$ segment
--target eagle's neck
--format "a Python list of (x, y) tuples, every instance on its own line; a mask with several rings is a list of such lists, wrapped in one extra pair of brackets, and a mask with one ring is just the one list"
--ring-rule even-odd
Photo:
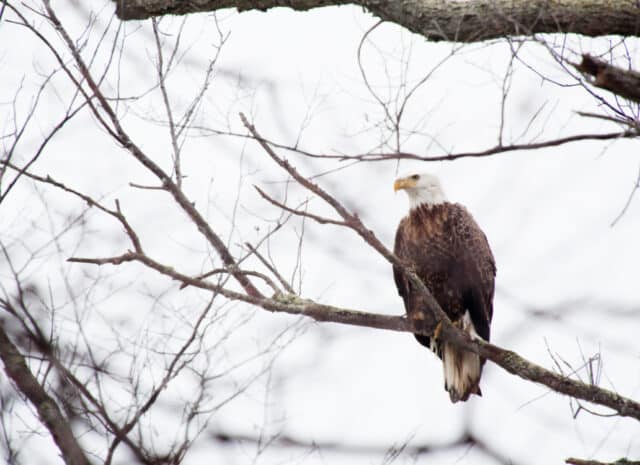
[(418, 190), (408, 191), (410, 204), (410, 211), (418, 207), (424, 206), (431, 207), (429, 206), (441, 205), (447, 201), (446, 197), (442, 191), (443, 190), (432, 190), (420, 189)]

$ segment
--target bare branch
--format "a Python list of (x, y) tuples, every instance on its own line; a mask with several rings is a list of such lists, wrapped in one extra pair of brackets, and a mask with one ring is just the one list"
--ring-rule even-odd
[[(268, 440), (270, 445), (282, 448), (298, 448), (315, 451), (322, 453), (333, 452), (353, 455), (366, 454), (384, 455), (390, 452), (389, 447), (375, 445), (355, 444), (337, 441), (306, 440), (284, 433), (277, 434)], [(390, 446), (395, 452), (417, 457), (462, 447), (477, 448), (498, 462), (507, 465), (514, 465), (513, 460), (502, 456), (497, 452), (487, 447), (487, 445), (472, 432), (466, 430), (457, 439), (443, 444), (431, 444), (425, 443), (411, 444), (407, 442)], [(212, 439), (223, 444), (259, 444), (265, 440), (262, 436), (227, 432), (218, 430), (210, 433)]]
[(244, 243), (249, 250), (249, 251), (257, 257), (261, 262), (278, 280), (286, 291), (290, 294), (296, 294), (295, 290), (291, 286), (282, 276), (275, 267), (268, 262), (253, 245), (248, 242)]
[[(75, 45), (53, 10), (48, 0), (43, 0), (50, 21), (62, 37), (73, 57), (84, 79), (106, 115), (110, 125), (103, 121), (102, 114), (95, 105), (90, 105), (91, 110), (99, 119), (103, 125), (121, 145), (129, 151), (131, 155), (150, 171), (160, 180), (165, 190), (169, 192), (217, 252), (226, 267), (233, 270), (236, 265), (234, 258), (224, 243), (179, 187), (166, 172), (142, 151), (131, 139), (121, 124), (115, 112), (95, 81)], [(260, 292), (245, 275), (231, 272), (234, 277), (247, 293), (257, 296), (261, 296)], [(56, 58), (64, 65), (59, 55), (55, 53)], [(86, 99), (89, 104), (92, 99), (87, 95)], [(76, 82), (71, 74), (69, 76)], [(79, 89), (81, 84), (77, 84)]]
[(332, 5), (352, 4), (364, 7), (384, 21), (394, 22), (433, 41), (477, 42), (501, 37), (560, 32), (565, 33), (576, 33), (588, 36), (615, 35), (635, 36), (639, 33), (637, 20), (638, 8), (633, 0), (619, 0), (615, 2), (604, 2), (596, 0), (567, 0), (550, 2), (546, 0), (472, 0), (463, 2), (435, 0), (390, 0), (373, 2), (366, 0), (206, 0), (195, 2), (187, 2), (179, 0), (116, 0), (116, 12), (121, 19), (144, 19), (154, 16), (184, 14), (235, 7), (240, 11), (256, 9), (262, 11), (276, 7), (287, 7), (297, 10), (305, 10)]
[(352, 214), (336, 199), (317, 185), (305, 178), (287, 161), (279, 157), (261, 137), (253, 125), (248, 122), (245, 116), (241, 114), (243, 122), (270, 157), (302, 186), (319, 196), (335, 209), (344, 219), (347, 227), (353, 230), (368, 244), (382, 255), (391, 264), (400, 267), (405, 275), (418, 292), (425, 308), (429, 308), (432, 313), (430, 321), (412, 322), (412, 326), (419, 328), (417, 333), (431, 335), (437, 324), (440, 328), (440, 338), (454, 344), (463, 349), (475, 352), (497, 364), (507, 371), (524, 379), (544, 384), (555, 391), (612, 408), (623, 416), (629, 416), (640, 419), (640, 403), (599, 387), (582, 383), (554, 373), (528, 361), (514, 352), (502, 349), (479, 339), (472, 340), (462, 331), (453, 325), (438, 303), (416, 273), (403, 263), (382, 244), (372, 231), (367, 228), (356, 215)]
[(640, 73), (633, 70), (623, 69), (612, 65), (588, 54), (583, 54), (581, 64), (573, 64), (574, 67), (584, 75), (590, 78), (588, 82), (597, 87), (608, 90), (617, 95), (635, 102), (640, 102)]
[[(256, 271), (250, 270), (245, 270), (239, 269), (234, 272), (238, 273), (247, 275), (257, 277), (263, 280), (272, 290), (276, 294), (281, 292), (273, 280), (264, 274)], [(211, 276), (222, 274), (231, 274), (231, 271), (225, 268), (217, 268), (198, 276), (196, 279), (202, 280)], [(184, 289), (188, 285), (184, 284), (179, 289)]]
[[(595, 140), (610, 140), (636, 138), (640, 136), (639, 128), (633, 125), (629, 130), (615, 132), (595, 134), (577, 134), (560, 138), (537, 142), (514, 144), (497, 145), (481, 151), (456, 152), (430, 156), (409, 152), (398, 151), (386, 152), (377, 152), (358, 153), (350, 155), (346, 154), (316, 153), (300, 149), (299, 147), (279, 143), (267, 138), (261, 138), (271, 146), (299, 154), (310, 158), (325, 159), (330, 159), (341, 161), (381, 162), (395, 160), (411, 160), (428, 162), (447, 161), (452, 161), (464, 158), (481, 158), (510, 152), (542, 149), (577, 142)], [(223, 135), (256, 139), (252, 134), (243, 134), (208, 130), (204, 128), (197, 128), (204, 132), (208, 131)], [(613, 122), (629, 126), (631, 122), (603, 117)], [(582, 112), (577, 112), (582, 116), (594, 117), (594, 115)]]
[(300, 210), (289, 207), (282, 203), (277, 201), (264, 192), (264, 191), (257, 186), (254, 185), (254, 187), (263, 198), (274, 205), (286, 211), (298, 216), (308, 217), (321, 224), (332, 224), (342, 226), (346, 226), (346, 223), (343, 221), (334, 220), (309, 213), (305, 211)]
[[(153, 17), (152, 22), (152, 26), (158, 60), (156, 68), (158, 80), (169, 125), (169, 130), (173, 153), (174, 172), (176, 185), (181, 189), (182, 181), (181, 156), (176, 127), (174, 120), (173, 112), (166, 85), (166, 78), (173, 60), (170, 60), (165, 71), (162, 45), (160, 39), (160, 34), (157, 20)], [(177, 39), (173, 54), (177, 52), (179, 40)]]
[(626, 202), (621, 211), (618, 215), (613, 221), (610, 226), (612, 227), (616, 225), (618, 222), (624, 215), (628, 209), (636, 192), (640, 189), (640, 169), (635, 181), (632, 189), (628, 197)]
[[(164, 36), (155, 19), (147, 32), (155, 42), (153, 65), (156, 74), (153, 89), (164, 101), (164, 120), (158, 124), (166, 124), (172, 147), (166, 150), (172, 154), (172, 160), (143, 151), (141, 141), (134, 141), (122, 117), (126, 113), (119, 106), (129, 99), (120, 98), (120, 68), (117, 73), (117, 97), (111, 98), (102, 90), (112, 86), (110, 59), (100, 76), (93, 69), (102, 66), (97, 46), (91, 59), (82, 58), (92, 54), (94, 40), (90, 33), (99, 20), (92, 16), (86, 31), (77, 37), (70, 36), (56, 16), (49, 0), (42, 0), (45, 6), (41, 11), (27, 5), (21, 7), (49, 20), (62, 39), (63, 47), (53, 47), (44, 32), (40, 33), (34, 28), (37, 21), (28, 20), (17, 12), (23, 26), (30, 29), (44, 42), (70, 80), (74, 93), (68, 112), (71, 116), (87, 107), (95, 117), (92, 121), (118, 144), (125, 148), (127, 156), (133, 158), (155, 176), (147, 185), (129, 184), (134, 187), (153, 191), (153, 196), (174, 202), (178, 207), (178, 213), (186, 213), (189, 228), (195, 226), (220, 259), (207, 256), (202, 259), (208, 263), (199, 273), (204, 273), (197, 277), (177, 270), (172, 261), (160, 262), (150, 257), (142, 247), (143, 231), (151, 231), (147, 228), (138, 230), (126, 218), (118, 200), (108, 208), (91, 197), (91, 191), (80, 192), (50, 178), (33, 174), (31, 166), (47, 143), (46, 137), (35, 157), (18, 165), (9, 157), (0, 163), (0, 178), (9, 170), (21, 184), (30, 179), (53, 186), (80, 199), (118, 220), (131, 243), (118, 252), (104, 252), (119, 255), (104, 257), (77, 257), (70, 250), (86, 250), (76, 240), (70, 249), (56, 241), (55, 258), (59, 260), (63, 255), (71, 262), (101, 266), (111, 265), (128, 267), (124, 262), (134, 262), (156, 278), (165, 277), (176, 281), (177, 285), (190, 286), (203, 290), (206, 297), (211, 295), (211, 302), (205, 311), (200, 313), (199, 319), (194, 318), (191, 302), (175, 304), (167, 303), (163, 296), (174, 292), (173, 286), (164, 286), (162, 291), (145, 291), (145, 297), (153, 297), (155, 305), (171, 316), (166, 321), (178, 321), (188, 329), (187, 334), (179, 327), (169, 329), (164, 323), (158, 336), (155, 317), (148, 327), (154, 332), (151, 336), (143, 335), (142, 345), (128, 346), (128, 331), (115, 335), (116, 347), (90, 347), (84, 334), (74, 341), (59, 333), (63, 321), (67, 321), (66, 305), (73, 305), (76, 326), (80, 333), (90, 333), (94, 328), (85, 325), (90, 312), (76, 309), (94, 304), (75, 295), (76, 283), (65, 276), (63, 285), (67, 286), (71, 303), (60, 303), (55, 282), (48, 290), (51, 295), (34, 291), (34, 299), (51, 301), (41, 306), (45, 315), (41, 323), (37, 313), (22, 312), (19, 302), (15, 312), (7, 311), (8, 322), (17, 319), (18, 332), (7, 334), (9, 326), (0, 329), (8, 342), (12, 339), (24, 354), (19, 354), (26, 371), (37, 366), (42, 370), (31, 375), (51, 402), (59, 402), (58, 412), (69, 430), (76, 417), (90, 430), (103, 435), (107, 447), (105, 465), (121, 455), (117, 448), (129, 447), (137, 460), (143, 464), (162, 463), (179, 463), (193, 442), (209, 426), (200, 424), (204, 410), (212, 410), (205, 389), (209, 380), (220, 375), (210, 373), (210, 351), (211, 337), (204, 342), (206, 327), (216, 332), (228, 330), (225, 324), (219, 325), (218, 307), (222, 316), (229, 316), (245, 324), (255, 313), (233, 302), (244, 303), (263, 310), (308, 317), (320, 322), (329, 322), (433, 336), (434, 330), (438, 326), (437, 337), (462, 349), (479, 354), (483, 359), (490, 360), (512, 374), (547, 387), (552, 391), (569, 396), (570, 405), (578, 404), (578, 409), (597, 415), (625, 416), (640, 420), (640, 402), (620, 395), (613, 391), (600, 387), (599, 358), (582, 358), (587, 367), (568, 370), (560, 363), (547, 369), (525, 359), (516, 353), (481, 340), (474, 340), (454, 326), (415, 271), (397, 258), (355, 212), (342, 197), (331, 194), (331, 187), (321, 186), (317, 181), (321, 175), (311, 176), (295, 166), (296, 154), (320, 159), (323, 163), (327, 159), (337, 163), (323, 170), (323, 174), (362, 162), (406, 159), (420, 161), (454, 160), (467, 157), (481, 157), (521, 150), (542, 149), (578, 141), (593, 140), (615, 140), (619, 138), (638, 138), (640, 129), (636, 115), (625, 118), (623, 109), (636, 108), (623, 103), (615, 117), (601, 116), (609, 122), (620, 123), (615, 128), (620, 131), (600, 134), (579, 134), (540, 142), (541, 136), (528, 136), (532, 143), (522, 143), (542, 108), (535, 114), (520, 137), (505, 136), (509, 128), (506, 124), (507, 96), (510, 90), (510, 67), (503, 82), (499, 135), (496, 146), (482, 151), (453, 153), (442, 145), (434, 157), (425, 156), (433, 152), (429, 147), (419, 154), (406, 152), (401, 143), (405, 133), (400, 124), (410, 97), (426, 82), (438, 65), (412, 87), (408, 87), (409, 55), (402, 54), (403, 69), (400, 74), (403, 81), (397, 92), (375, 94), (359, 61), (365, 83), (383, 109), (388, 121), (374, 126), (395, 135), (395, 144), (385, 135), (384, 142), (375, 149), (367, 148), (347, 151), (356, 155), (341, 155), (340, 151), (326, 150), (327, 154), (306, 152), (298, 148), (300, 136), (293, 147), (275, 144), (262, 137), (256, 128), (241, 114), (241, 119), (247, 131), (242, 134), (227, 132), (223, 134), (253, 139), (285, 174), (288, 182), (292, 180), (308, 192), (301, 202), (293, 202), (276, 191), (255, 187), (261, 197), (279, 209), (280, 217), (276, 220), (259, 218), (268, 224), (267, 233), (257, 224), (250, 234), (240, 227), (241, 215), (236, 218), (236, 211), (244, 207), (240, 194), (241, 181), (230, 222), (232, 226), (228, 242), (223, 241), (214, 224), (208, 222), (201, 206), (197, 207), (182, 189), (183, 169), (195, 167), (191, 163), (182, 166), (180, 157), (183, 144), (190, 131), (199, 129), (191, 121), (200, 115), (199, 109), (214, 68), (215, 58), (210, 61), (204, 82), (182, 117), (175, 104), (168, 79), (180, 58), (176, 58), (180, 35), (176, 39), (170, 52), (163, 42)], [(306, 9), (321, 5), (350, 3), (362, 5), (380, 18), (363, 38), (358, 49), (358, 58), (369, 33), (384, 21), (394, 21), (432, 40), (475, 41), (514, 35), (530, 35), (539, 32), (561, 32), (587, 30), (596, 35), (610, 19), (601, 12), (614, 13), (616, 26), (637, 34), (640, 16), (636, 1), (622, 0), (614, 5), (595, 5), (594, 1), (561, 0), (557, 2), (513, 0), (470, 0), (466, 2), (446, 0), (382, 0), (378, 1), (358, 0), (352, 1), (332, 0), (200, 0), (193, 2), (183, 2), (176, 0), (117, 0), (118, 14), (135, 14), (135, 8), (150, 16), (174, 13), (185, 13), (201, 9), (235, 6), (241, 9), (265, 9), (284, 4), (295, 9)], [(394, 312), (400, 312), (400, 307), (389, 309), (385, 315), (324, 304), (298, 296), (292, 283), (297, 281), (296, 271), (303, 270), (300, 251), (305, 237), (304, 232), (298, 235), (298, 257), (289, 282), (276, 266), (281, 259), (274, 259), (265, 251), (270, 245), (269, 237), (294, 215), (303, 217), (303, 228), (307, 223), (304, 219), (309, 218), (315, 222), (349, 229), (391, 264), (398, 267), (416, 289), (421, 306), (430, 310), (422, 321), (414, 321), (407, 317), (389, 315)], [(266, 444), (284, 447), (300, 447), (312, 450), (320, 448), (346, 453), (351, 446), (357, 452), (385, 454), (385, 464), (398, 457), (400, 453), (419, 455), (444, 449), (459, 447), (486, 454), (502, 464), (512, 463), (510, 458), (503, 455), (465, 428), (440, 446), (427, 444), (412, 445), (408, 440), (399, 446), (369, 448), (335, 442), (320, 443), (310, 442), (287, 435), (276, 435)], [(184, 368), (195, 375), (196, 392), (177, 407), (172, 397), (167, 408), (173, 411), (182, 406), (182, 418), (186, 421), (178, 426), (185, 432), (182, 442), (159, 446), (164, 451), (156, 455), (153, 435), (149, 436), (144, 424), (152, 408), (164, 408), (159, 400), (168, 384)], [(18, 298), (14, 298), (4, 286), (0, 286), (5, 295), (5, 299), (0, 298), (0, 311), (22, 297), (27, 284), (19, 282), (24, 271), (8, 263), (16, 283)], [(108, 401), (112, 394), (106, 385), (111, 379), (124, 385), (131, 400), (125, 405), (112, 406)], [(78, 282), (84, 285), (87, 279), (97, 281), (105, 270), (81, 270), (58, 263), (64, 275), (71, 268), (74, 277), (79, 276)], [(212, 437), (220, 442), (255, 442), (264, 445), (262, 431), (260, 437), (226, 434), (223, 426), (222, 433), (214, 433)], [(131, 358), (131, 371), (122, 378), (120, 367), (108, 367), (112, 352)], [(591, 93), (596, 93), (567, 62), (563, 62), (571, 76)], [(45, 211), (53, 230), (58, 228), (58, 217), (48, 207)], [(113, 50), (118, 48), (124, 53), (124, 35), (117, 32), (113, 44)], [(17, 238), (9, 246), (27, 249), (27, 258), (31, 242)], [(233, 238), (241, 237), (242, 241), (259, 235), (254, 246), (248, 243), (231, 246)], [(321, 209), (318, 214), (311, 209), (320, 200), (332, 208), (327, 215)], [(216, 307), (216, 315), (206, 316), (216, 295), (225, 301)], [(280, 147), (295, 153), (288, 160), (277, 152)], [(603, 465), (599, 462), (582, 461), (578, 459), (567, 459), (568, 463)], [(626, 210), (636, 190), (640, 189), (640, 175), (622, 213)], [(112, 14), (103, 37), (110, 37), (111, 21), (117, 22)], [(91, 352), (88, 357), (83, 353), (82, 342), (86, 343), (87, 351), (96, 350), (97, 358)], [(39, 365), (27, 365), (28, 357), (44, 361)], [(188, 243), (183, 245), (198, 254), (198, 244)], [(5, 345), (0, 336), (0, 356), (4, 361)], [(232, 387), (231, 399), (245, 388)], [(239, 161), (242, 172), (249, 163), (241, 157)], [(91, 234), (91, 224), (82, 229), (81, 234)], [(67, 380), (71, 385), (71, 391), (60, 388)], [(419, 127), (415, 126), (407, 135), (419, 134)], [(181, 296), (201, 298), (200, 294), (190, 293)], [(10, 261), (9, 253), (0, 242), (5, 257)], [(67, 402), (65, 395), (70, 392), (74, 402)], [(230, 329), (221, 339), (234, 336)], [(257, 217), (262, 215), (247, 209), (248, 214)], [(43, 334), (32, 331), (26, 334), (32, 325)], [(271, 419), (265, 414), (265, 431)], [(38, 195), (44, 195), (39, 185), (35, 185)], [(599, 21), (594, 21), (592, 16), (597, 9)], [(156, 364), (154, 357), (169, 363)], [(41, 338), (44, 342), (45, 352), (38, 344)], [(17, 8), (5, 2), (2, 7), (9, 6), (10, 10)], [(111, 325), (113, 320), (109, 314), (106, 324)], [(40, 406), (32, 400), (42, 418)], [(639, 464), (622, 459), (619, 463)], [(115, 323), (110, 329), (115, 333), (118, 329)], [(147, 7), (157, 8), (156, 13), (150, 12)], [(65, 461), (67, 455), (58, 443)], [(51, 131), (51, 138), (61, 126)], [(296, 322), (304, 323), (305, 319), (296, 318)], [(268, 373), (271, 367), (266, 366), (262, 368)], [(152, 353), (148, 361), (144, 360), (148, 353)], [(265, 400), (265, 412), (270, 403)], [(611, 33), (610, 23), (605, 32)], [(517, 49), (512, 56), (512, 60), (516, 59)], [(57, 444), (56, 433), (51, 431)], [(43, 419), (42, 424), (51, 429)], [(76, 99), (82, 99), (79, 107)], [(18, 389), (24, 393), (24, 389), (18, 385)], [(29, 420), (36, 425), (37, 419)], [(340, 164), (341, 160), (352, 162)], [(612, 381), (606, 386), (615, 386)], [(5, 360), (5, 371), (9, 372)], [(248, 264), (256, 265), (253, 270)], [(74, 352), (67, 358), (68, 351)], [(217, 200), (210, 200), (212, 206)], [(391, 81), (389, 72), (386, 77)], [(599, 81), (596, 73), (594, 80)], [(253, 254), (258, 260), (251, 259)], [(7, 189), (0, 196), (6, 195)]]
[[(422, 294), (424, 305), (433, 311), (433, 322), (413, 321), (404, 317), (375, 314), (322, 304), (293, 295), (276, 294), (272, 298), (258, 297), (233, 291), (226, 288), (187, 276), (142, 254), (129, 252), (120, 256), (107, 258), (69, 258), (69, 262), (90, 263), (99, 265), (110, 264), (118, 264), (128, 261), (137, 261), (177, 281), (196, 287), (212, 291), (230, 299), (246, 302), (272, 312), (280, 312), (307, 316), (322, 322), (332, 322), (351, 325), (419, 334), (432, 335), (436, 322), (440, 324), (440, 337), (466, 350), (472, 351), (493, 362), (510, 373), (527, 380), (542, 384), (559, 393), (611, 408), (623, 416), (631, 417), (640, 420), (640, 403), (611, 391), (555, 373), (525, 359), (516, 353), (499, 347), (479, 339), (470, 339), (468, 335), (452, 324), (437, 302), (416, 275), (405, 267), (404, 272)], [(370, 230), (370, 236), (365, 240), (373, 247), (377, 239)], [(400, 266), (404, 266), (394, 255), (387, 251), (389, 258)], [(363, 233), (368, 230), (360, 223)]]
[(118, 220), (124, 228), (133, 245), (136, 252), (142, 252), (142, 247), (139, 239), (136, 233), (126, 218), (122, 213), (119, 201), (116, 199), (115, 203), (116, 207), (115, 211), (107, 208), (102, 205), (95, 199), (72, 188), (71, 188), (49, 176), (40, 176), (26, 171), (26, 169), (17, 167), (0, 159), (0, 164), (15, 170), (19, 172), (19, 175), (23, 175), (29, 178), (42, 183), (51, 185), (55, 187), (71, 194), (81, 199), (91, 207), (95, 207)]
[(70, 428), (68, 421), (64, 417), (57, 404), (46, 392), (28, 368), (24, 357), (10, 340), (1, 324), (0, 327), (0, 357), (4, 364), (5, 371), (10, 379), (15, 383), (18, 388), (29, 400), (38, 412), (40, 419), (50, 432), (60, 451), (64, 460), (67, 465), (91, 465), (89, 461)]
[(624, 458), (619, 459), (614, 462), (603, 462), (592, 460), (587, 460), (570, 457), (572, 458), (566, 458), (565, 463), (575, 465), (640, 465), (640, 461), (635, 461)]
[(384, 153), (375, 153), (351, 155), (308, 155), (317, 158), (325, 158), (342, 160), (347, 161), (367, 161), (412, 160), (429, 162), (440, 161), (451, 161), (463, 158), (481, 158), (514, 151), (542, 149), (561, 145), (574, 142), (592, 140), (611, 140), (627, 138), (637, 138), (639, 134), (637, 130), (628, 130), (619, 132), (596, 134), (581, 134), (539, 142), (535, 142), (518, 144), (498, 145), (485, 150), (473, 152), (462, 152), (431, 156), (426, 156), (408, 152)]

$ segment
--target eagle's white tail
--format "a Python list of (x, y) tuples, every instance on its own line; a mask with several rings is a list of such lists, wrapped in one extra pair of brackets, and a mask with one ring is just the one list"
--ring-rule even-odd
[[(479, 384), (482, 368), (482, 364), (479, 356), (472, 352), (461, 350), (450, 344), (444, 343), (442, 349), (442, 358), (444, 370), (445, 389), (450, 393), (451, 402), (466, 401), (471, 394), (481, 395)], [(468, 312), (468, 310), (460, 320), (461, 328), (473, 338), (479, 337), (476, 332)]]

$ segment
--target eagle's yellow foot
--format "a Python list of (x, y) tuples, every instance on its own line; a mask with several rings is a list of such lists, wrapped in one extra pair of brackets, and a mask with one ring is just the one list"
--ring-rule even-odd
[(440, 338), (440, 335), (442, 331), (443, 322), (439, 320), (438, 324), (437, 324), (433, 334), (433, 338), (437, 340), (438, 339)]

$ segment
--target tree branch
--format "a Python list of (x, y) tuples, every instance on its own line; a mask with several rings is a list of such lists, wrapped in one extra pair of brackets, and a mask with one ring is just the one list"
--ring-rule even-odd
[(428, 289), (414, 271), (400, 260), (383, 245), (373, 232), (364, 225), (358, 216), (351, 213), (335, 198), (319, 186), (303, 176), (286, 160), (278, 156), (252, 125), (248, 121), (244, 115), (240, 114), (244, 125), (272, 159), (303, 187), (317, 195), (331, 206), (345, 221), (345, 226), (353, 230), (370, 246), (383, 256), (390, 264), (400, 267), (420, 296), (422, 306), (431, 310), (431, 314), (427, 313), (424, 321), (410, 323), (419, 330), (412, 332), (431, 336), (436, 324), (440, 327), (440, 338), (463, 349), (475, 352), (497, 364), (507, 371), (522, 378), (546, 385), (557, 392), (612, 408), (623, 416), (630, 416), (640, 420), (640, 403), (623, 397), (613, 392), (588, 384), (573, 380), (545, 369), (526, 360), (514, 352), (502, 349), (479, 339), (471, 340), (466, 333), (452, 323)]
[[(115, 112), (95, 81), (75, 44), (51, 7), (50, 0), (43, 0), (49, 20), (62, 37), (84, 79), (106, 115), (106, 121), (95, 105), (90, 105), (91, 110), (100, 121), (103, 127), (140, 163), (160, 180), (164, 189), (171, 194), (175, 201), (191, 219), (201, 233), (213, 247), (226, 267), (230, 269), (233, 276), (247, 293), (258, 297), (262, 294), (245, 275), (232, 272), (237, 265), (233, 256), (222, 240), (179, 187), (164, 170), (143, 152), (128, 135)], [(82, 90), (82, 85), (74, 78), (59, 55), (52, 50), (61, 66), (65, 69), (78, 88)], [(35, 29), (24, 19), (25, 26), (37, 33)], [(93, 100), (86, 94), (85, 98), (89, 104)]]
[(50, 432), (60, 451), (64, 460), (67, 465), (91, 465), (76, 439), (68, 423), (54, 400), (49, 396), (29, 369), (23, 356), (11, 341), (0, 324), (0, 357), (3, 362), (6, 374), (11, 378), (18, 388), (29, 400), (37, 410), (41, 421)]
[[(177, 281), (196, 287), (212, 291), (232, 300), (242, 301), (262, 308), (269, 311), (308, 316), (319, 322), (328, 322), (419, 334), (432, 335), (434, 327), (420, 324), (424, 322), (410, 320), (402, 316), (395, 316), (376, 314), (322, 304), (290, 294), (275, 294), (272, 298), (258, 297), (233, 291), (221, 286), (187, 276), (168, 266), (162, 264), (143, 254), (129, 252), (121, 256), (108, 258), (69, 258), (69, 262), (93, 263), (98, 265), (111, 264), (119, 264), (126, 261), (137, 261)], [(529, 361), (512, 351), (504, 349), (479, 339), (471, 339), (462, 331), (450, 322), (436, 301), (431, 306), (425, 298), (425, 305), (437, 315), (442, 314), (443, 318), (435, 321), (442, 322), (440, 335), (442, 339), (455, 344), (460, 348), (477, 353), (518, 377), (544, 385), (559, 393), (611, 408), (622, 416), (632, 417), (640, 421), (640, 403), (593, 384), (588, 384), (551, 371)], [(407, 275), (411, 278), (416, 275), (410, 271)], [(424, 288), (427, 295), (431, 296), (428, 290)]]
[(623, 458), (619, 459), (614, 462), (603, 462), (592, 460), (587, 460), (570, 457), (565, 460), (565, 463), (575, 465), (640, 465), (640, 461), (633, 461)]
[(177, 0), (115, 0), (117, 14), (122, 20), (141, 19), (171, 14), (177, 15), (230, 8), (235, 8), (239, 11), (252, 10), (265, 10), (276, 7), (289, 7), (295, 10), (308, 10), (324, 6), (350, 4), (361, 6), (382, 20), (396, 23), (432, 41), (476, 42), (503, 37), (529, 35), (540, 33), (574, 33), (590, 36), (614, 35), (637, 36), (640, 30), (638, 16), (640, 9), (634, 0), (618, 0), (614, 2), (604, 2), (597, 0), (470, 0), (465, 2), (437, 0), (210, 0), (189, 1)]
[(507, 465), (515, 465), (511, 457), (505, 457), (489, 447), (471, 431), (465, 431), (455, 440), (445, 443), (424, 443), (410, 444), (406, 442), (398, 444), (394, 444), (390, 447), (375, 445), (356, 444), (337, 441), (304, 440), (287, 434), (276, 434), (271, 438), (247, 434), (235, 433), (219, 430), (209, 433), (212, 439), (225, 445), (238, 444), (254, 444), (258, 445), (267, 443), (273, 446), (283, 448), (299, 448), (309, 450), (316, 450), (322, 453), (331, 452), (354, 455), (359, 454), (366, 454), (383, 455), (392, 453), (396, 455), (404, 454), (415, 457), (441, 452), (462, 447), (475, 447), (499, 463)]
[(321, 224), (332, 224), (340, 226), (346, 226), (346, 223), (343, 221), (338, 221), (312, 214), (302, 210), (298, 210), (290, 207), (282, 203), (277, 201), (264, 192), (262, 189), (255, 185), (253, 186), (261, 196), (263, 198), (272, 204), (283, 210), (291, 213), (298, 216), (308, 217), (312, 219)]
[[(614, 123), (632, 127), (626, 130), (606, 133), (590, 133), (578, 134), (536, 142), (510, 143), (494, 146), (480, 151), (452, 152), (433, 155), (423, 155), (416, 153), (400, 151), (380, 152), (371, 152), (351, 154), (327, 153), (316, 153), (304, 150), (296, 146), (277, 142), (271, 139), (263, 138), (264, 141), (274, 148), (286, 150), (309, 158), (328, 159), (344, 162), (358, 161), (363, 162), (382, 162), (394, 160), (411, 160), (428, 162), (449, 161), (465, 158), (482, 158), (510, 152), (533, 150), (555, 147), (576, 142), (589, 141), (600, 141), (633, 138), (639, 137), (640, 133), (635, 125), (630, 125), (630, 121), (625, 121), (602, 115), (583, 112), (575, 112), (581, 116), (605, 119)], [(252, 134), (220, 131), (199, 127), (200, 131), (207, 132), (218, 135), (225, 135), (234, 137), (256, 139)]]
[(573, 64), (574, 67), (584, 75), (590, 78), (588, 82), (595, 86), (609, 91), (624, 98), (631, 100), (635, 102), (640, 102), (640, 73), (636, 71), (617, 67), (597, 58), (584, 53), (581, 64)]

